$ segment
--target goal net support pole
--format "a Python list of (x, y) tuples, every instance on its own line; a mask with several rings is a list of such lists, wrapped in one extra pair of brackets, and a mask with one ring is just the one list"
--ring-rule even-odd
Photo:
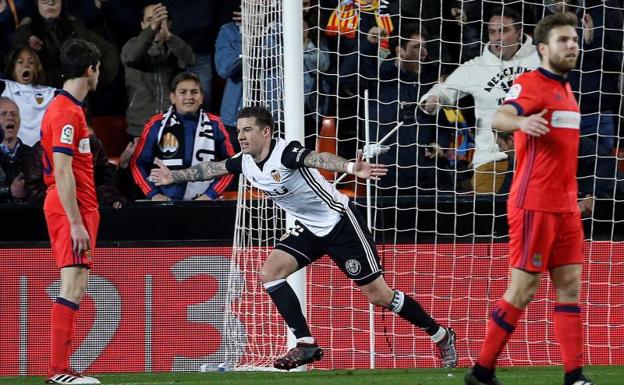
[[(285, 138), (286, 142), (295, 141), (304, 142), (304, 117), (303, 82), (303, 71), (302, 67), (303, 59), (303, 43), (302, 36), (303, 26), (301, 1), (282, 0), (283, 18), (284, 76), (284, 96), (283, 100), (285, 129)], [(299, 298), (303, 314), (307, 315), (306, 296), (306, 267), (289, 276), (287, 280)], [(296, 338), (289, 328), (288, 333), (288, 348), (296, 346)], [(293, 216), (286, 214), (286, 227), (291, 229), (295, 225)], [(305, 370), (305, 366), (300, 366), (297, 370)]]

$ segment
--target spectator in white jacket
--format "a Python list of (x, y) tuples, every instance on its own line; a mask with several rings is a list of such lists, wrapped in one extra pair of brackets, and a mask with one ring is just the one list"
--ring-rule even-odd
[(437, 84), (420, 99), (420, 108), (430, 115), (436, 113), (441, 105), (456, 106), (459, 99), (471, 94), (474, 99), (476, 123), (475, 148), (472, 164), (474, 172), (472, 183), (474, 191), (478, 193), (499, 193), (509, 166), (506, 153), (502, 152), (497, 144), (496, 135), (491, 126), (492, 117), (498, 107), (502, 102), (515, 78), (538, 67), (540, 62), (536, 49), (530, 36), (522, 34), (522, 22), (520, 14), (509, 7), (499, 8), (492, 11), (487, 24), (489, 40), (484, 49), (482, 55), (462, 64), (446, 78), (444, 82)]

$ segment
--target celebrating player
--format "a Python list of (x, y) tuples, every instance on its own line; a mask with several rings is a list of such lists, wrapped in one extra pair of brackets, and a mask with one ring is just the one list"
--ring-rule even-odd
[(555, 333), (561, 347), (565, 373), (564, 385), (593, 385), (584, 376), (582, 370), (582, 321), (579, 303), (580, 276), (583, 259), (582, 250), (583, 232), (577, 200), (578, 188), (576, 178), (580, 117), (579, 108), (565, 76), (576, 64), (579, 52), (576, 15), (569, 13), (561, 13), (546, 17), (539, 22), (535, 30), (535, 39), (541, 61), (540, 68), (519, 77), (509, 91), (504, 103), (494, 115), (493, 127), (505, 132), (515, 131), (514, 140), (516, 146), (517, 166), (508, 201), (511, 278), (506, 292), (492, 311), (478, 362), (465, 376), (466, 385), (500, 385), (494, 373), (496, 361), (526, 307), (536, 292), (542, 273), (548, 271), (556, 289), (557, 301), (554, 307), (554, 321)]
[(361, 178), (377, 180), (388, 171), (383, 165), (364, 163), (361, 151), (353, 163), (335, 155), (311, 151), (295, 141), (288, 143), (281, 139), (273, 139), (274, 119), (265, 107), (254, 106), (243, 108), (237, 118), (237, 130), (241, 153), (220, 162), (205, 162), (183, 170), (171, 171), (157, 159), (158, 168), (152, 170), (150, 178), (156, 185), (207, 180), (230, 173), (243, 174), (253, 186), (260, 189), (279, 206), (296, 218), (295, 224), (277, 244), (260, 271), (260, 278), (266, 290), (290, 329), (297, 338), (297, 345), (274, 363), (276, 368), (289, 370), (322, 358), (323, 351), (312, 336), (296, 294), (286, 280), (288, 276), (326, 254), (330, 255), (341, 270), (358, 285), (371, 303), (391, 310), (414, 325), (423, 329), (437, 345), (443, 367), (456, 367), (455, 335), (452, 329), (441, 326), (413, 299), (399, 290), (390, 290), (383, 277), (379, 258), (372, 237), (348, 197), (340, 193), (319, 174), (319, 168), (337, 172), (347, 172)]
[(44, 175), (45, 182), (48, 188), (44, 204), (44, 211), (52, 248), (61, 277), (60, 293), (52, 307), (51, 318), (50, 362), (47, 384), (100, 384), (99, 380), (76, 373), (68, 366), (77, 312), (86, 290), (99, 221), (98, 203), (94, 186), (93, 165), (89, 142), (89, 134), (83, 109), (83, 101), (89, 92), (95, 90), (98, 82), (100, 62), (100, 53), (96, 45), (76, 38), (65, 43), (60, 51), (64, 82), (63, 89), (51, 102), (42, 120), (41, 139)]

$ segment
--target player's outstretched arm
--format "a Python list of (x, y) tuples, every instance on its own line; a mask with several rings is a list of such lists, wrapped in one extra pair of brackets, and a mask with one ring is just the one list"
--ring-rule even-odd
[(159, 159), (155, 159), (155, 164), (159, 167), (152, 170), (149, 177), (149, 180), (158, 186), (176, 183), (199, 181), (204, 181), (228, 174), (225, 164), (225, 161), (215, 162), (206, 161), (193, 166), (187, 169), (172, 171)]
[(546, 108), (539, 113), (527, 116), (519, 116), (515, 107), (508, 105), (504, 105), (499, 107), (493, 117), (492, 123), (492, 127), (504, 132), (512, 132), (519, 129), (529, 135), (538, 137), (545, 134), (549, 131), (547, 124), (549, 122), (543, 117), (547, 112)]
[(346, 172), (360, 178), (378, 180), (387, 173), (387, 169), (385, 165), (367, 163), (363, 159), (363, 154), (362, 150), (359, 150), (355, 162), (351, 162), (337, 155), (325, 152), (321, 153), (311, 151), (304, 160), (304, 165), (311, 168), (324, 169), (337, 172)]

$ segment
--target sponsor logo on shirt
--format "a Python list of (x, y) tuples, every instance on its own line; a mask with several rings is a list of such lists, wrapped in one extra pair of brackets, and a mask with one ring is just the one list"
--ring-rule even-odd
[(514, 84), (509, 90), (504, 100), (506, 101), (511, 100), (517, 99), (519, 97), (522, 90), (522, 86), (519, 84)]
[(62, 128), (61, 133), (60, 142), (66, 144), (72, 144), (73, 142), (74, 127), (71, 125), (66, 125)]
[(84, 138), (80, 140), (79, 143), (78, 147), (79, 153), (90, 153), (90, 147), (89, 138)]
[(579, 129), (580, 125), (580, 115), (578, 112), (570, 111), (553, 111), (551, 118), (551, 123), (552, 127), (563, 128), (575, 129)]

